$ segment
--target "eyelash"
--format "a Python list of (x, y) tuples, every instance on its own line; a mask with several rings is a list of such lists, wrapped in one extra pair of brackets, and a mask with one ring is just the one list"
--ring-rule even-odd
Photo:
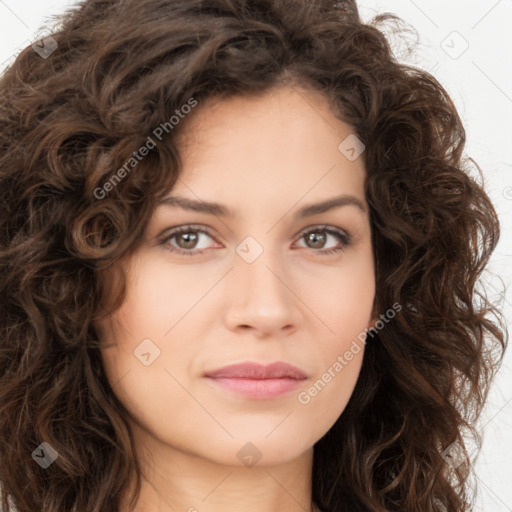
[[(199, 249), (185, 250), (173, 247), (167, 244), (170, 240), (179, 235), (185, 233), (200, 233), (208, 235), (212, 239), (214, 238), (208, 230), (192, 225), (187, 225), (176, 229), (159, 241), (158, 245), (163, 246), (167, 245), (168, 246), (163, 248), (167, 251), (181, 255), (186, 255), (190, 256), (201, 255), (208, 249)], [(341, 246), (324, 250), (320, 249), (316, 251), (318, 253), (322, 255), (328, 255), (344, 251), (352, 243), (352, 237), (348, 234), (340, 230), (324, 225), (318, 225), (316, 226), (310, 227), (302, 231), (298, 238), (300, 240), (306, 235), (313, 232), (324, 232), (336, 236), (341, 242)]]

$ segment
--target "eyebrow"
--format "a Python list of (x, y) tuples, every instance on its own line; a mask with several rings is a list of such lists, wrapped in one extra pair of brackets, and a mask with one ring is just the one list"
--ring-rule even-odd
[[(225, 217), (234, 217), (234, 212), (225, 206), (215, 202), (201, 201), (179, 196), (168, 196), (157, 202), (157, 207), (164, 206), (176, 206), (186, 210), (218, 216)], [(326, 212), (332, 209), (344, 206), (354, 206), (367, 216), (367, 211), (361, 200), (352, 195), (344, 194), (316, 203), (307, 205), (303, 207), (295, 213), (295, 218), (302, 218)]]

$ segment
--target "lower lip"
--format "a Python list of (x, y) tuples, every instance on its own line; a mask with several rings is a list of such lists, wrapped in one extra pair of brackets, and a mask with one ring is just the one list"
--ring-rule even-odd
[(271, 399), (279, 397), (295, 390), (300, 387), (304, 380), (299, 380), (290, 378), (258, 379), (232, 378), (207, 378), (212, 382), (222, 388), (246, 397), (256, 399)]

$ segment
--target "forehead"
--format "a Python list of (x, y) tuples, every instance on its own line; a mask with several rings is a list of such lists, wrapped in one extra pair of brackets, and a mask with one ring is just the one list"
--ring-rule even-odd
[[(179, 146), (188, 147), (192, 145), (201, 137), (216, 129), (221, 130), (232, 128), (235, 132), (237, 127), (242, 126), (249, 122), (254, 123), (258, 121), (270, 121), (279, 122), (279, 117), (284, 117), (288, 120), (309, 119), (313, 116), (319, 117), (333, 129), (340, 128), (333, 125), (331, 117), (333, 117), (327, 97), (318, 90), (302, 87), (280, 84), (261, 92), (253, 94), (238, 94), (224, 97), (216, 96), (206, 98), (186, 117), (183, 129), (178, 132), (176, 140)], [(256, 123), (255, 128), (260, 126)]]
[(256, 96), (237, 96), (221, 99), (208, 100), (197, 108), (187, 121), (177, 140), (183, 167), (176, 189), (187, 192), (186, 187), (200, 186), (204, 190), (215, 190), (226, 194), (246, 192), (254, 194), (266, 192), (267, 196), (290, 191), (290, 195), (304, 194), (306, 188), (329, 188), (344, 192), (362, 193), (365, 171), (363, 154), (351, 162), (340, 149), (340, 145), (349, 137), (354, 137), (353, 127), (336, 117), (331, 110), (327, 99), (321, 92), (287, 87), (278, 87)]

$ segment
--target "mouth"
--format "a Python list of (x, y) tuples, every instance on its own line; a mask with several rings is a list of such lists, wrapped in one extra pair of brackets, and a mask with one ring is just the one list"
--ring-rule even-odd
[(307, 374), (302, 370), (290, 364), (278, 362), (267, 365), (263, 365), (256, 363), (249, 362), (224, 367), (213, 371), (207, 372), (205, 376), (216, 388), (220, 388), (233, 394), (255, 399), (271, 399), (283, 396), (299, 388), (307, 378)]

